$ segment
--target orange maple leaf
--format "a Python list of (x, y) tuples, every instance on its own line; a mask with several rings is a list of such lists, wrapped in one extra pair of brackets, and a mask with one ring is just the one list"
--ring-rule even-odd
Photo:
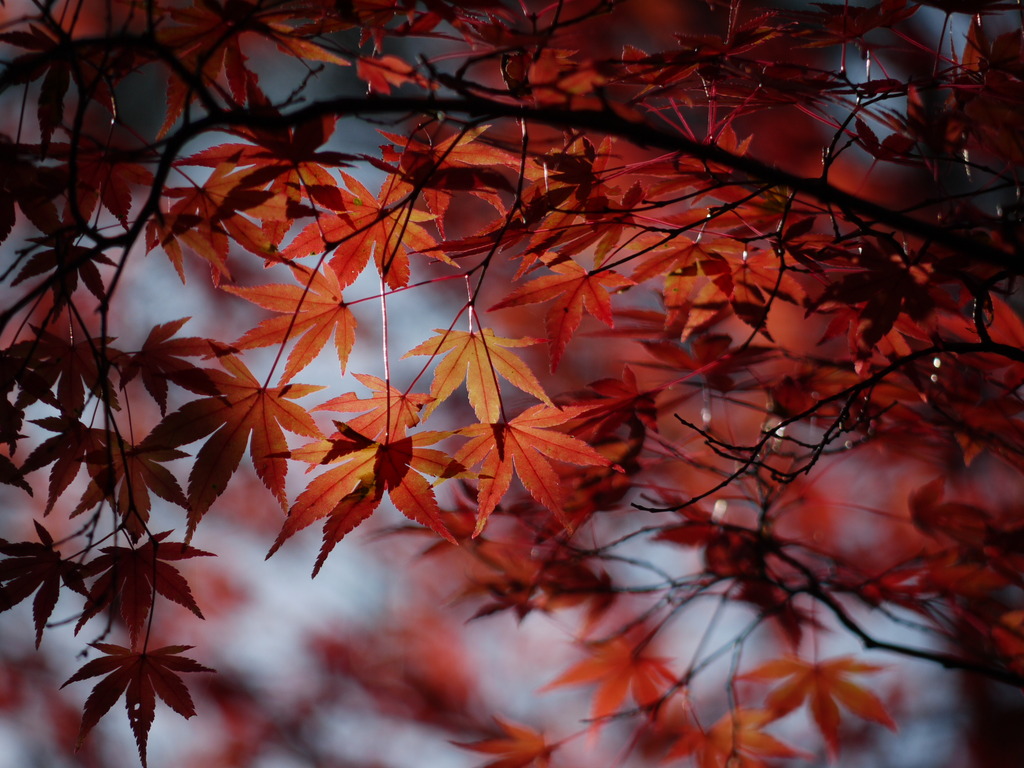
[(596, 720), (616, 714), (629, 693), (638, 706), (645, 707), (653, 705), (663, 697), (676, 677), (667, 664), (668, 659), (652, 655), (646, 649), (638, 651), (632, 642), (623, 637), (618, 637), (591, 647), (591, 658), (579, 662), (555, 680), (541, 689), (546, 690), (564, 686), (598, 683), (590, 715)]
[(382, 166), (420, 189), (424, 201), (431, 212), (437, 217), (434, 222), (443, 238), (445, 237), (445, 219), (456, 193), (466, 192), (488, 203), (500, 214), (505, 214), (506, 207), (499, 190), (510, 193), (515, 192), (508, 179), (498, 169), (504, 166), (518, 169), (520, 161), (519, 155), (477, 139), (489, 126), (464, 127), (458, 134), (436, 143), (423, 143), (410, 136), (381, 131), (382, 135), (403, 151), (399, 152), (388, 146), (382, 146)]
[(220, 395), (192, 401), (163, 419), (146, 438), (147, 445), (173, 447), (188, 444), (213, 433), (200, 449), (189, 477), (188, 501), (190, 508), (187, 541), (201, 518), (221, 493), (236, 470), (251, 436), (250, 453), (258, 476), (284, 507), (288, 448), (282, 428), (299, 435), (313, 438), (320, 437), (321, 432), (306, 410), (288, 401), (321, 390), (321, 386), (290, 384), (274, 388), (264, 387), (237, 357), (225, 353), (219, 359), (227, 371), (209, 370), (208, 374)]
[(428, 87), (429, 82), (410, 65), (395, 55), (384, 55), (373, 58), (364, 56), (359, 57), (356, 67), (357, 76), (367, 83), (369, 93), (390, 94), (392, 86), (398, 87), (407, 83), (412, 83), (421, 87)]
[(686, 730), (666, 756), (666, 760), (692, 755), (697, 768), (768, 768), (765, 759), (778, 758), (792, 758), (813, 759), (812, 755), (793, 748), (762, 730), (778, 717), (768, 710), (738, 709), (727, 713), (707, 731), (696, 727)]
[(538, 405), (530, 408), (506, 423), (479, 423), (459, 430), (459, 434), (470, 439), (456, 454), (455, 459), (469, 469), (480, 464), (476, 535), (482, 531), (488, 518), (510, 486), (513, 469), (529, 493), (539, 502), (552, 511), (566, 528), (572, 527), (564, 512), (562, 484), (549, 459), (583, 466), (592, 465), (610, 466), (611, 462), (585, 443), (574, 437), (552, 429), (590, 409), (583, 407), (566, 407), (561, 409), (547, 405)]
[(305, 266), (289, 265), (299, 285), (272, 284), (248, 288), (224, 286), (225, 290), (260, 306), (282, 314), (262, 321), (243, 335), (234, 345), (241, 350), (284, 343), (290, 338), (297, 340), (287, 359), (281, 383), (289, 381), (318, 355), (333, 334), (337, 356), (343, 374), (355, 340), (356, 320), (352, 312), (342, 299), (342, 286), (332, 267), (328, 265), (321, 271), (313, 271)]
[(547, 768), (550, 764), (551, 753), (560, 745), (548, 743), (542, 733), (516, 723), (494, 717), (495, 722), (504, 735), (475, 742), (451, 742), (462, 748), (486, 754), (497, 755), (496, 759), (484, 764), (479, 768)]
[(374, 393), (371, 397), (361, 399), (354, 393), (347, 393), (316, 406), (312, 411), (328, 411), (346, 413), (362, 413), (346, 422), (349, 428), (370, 439), (377, 440), (386, 435), (389, 440), (404, 437), (407, 429), (419, 423), (420, 419), (418, 413), (423, 406), (432, 402), (433, 398), (428, 395), (401, 392), (376, 376), (357, 373), (353, 376)]
[(330, 139), (337, 121), (335, 116), (321, 116), (285, 130), (261, 130), (254, 127), (236, 126), (233, 132), (253, 144), (225, 143), (204, 149), (188, 158), (188, 165), (216, 167), (226, 162), (252, 169), (253, 179), (269, 180), (268, 191), (273, 195), (263, 207), (264, 211), (275, 206), (278, 212), (271, 216), (263, 216), (263, 229), (273, 244), (278, 245), (293, 225), (296, 217), (315, 214), (315, 209), (301, 206), (303, 195), (312, 204), (334, 211), (343, 209), (344, 205), (339, 183), (328, 168), (348, 166), (355, 156), (331, 150), (317, 149)]
[(789, 678), (770, 692), (766, 700), (766, 707), (779, 718), (808, 701), (812, 715), (827, 744), (830, 756), (834, 759), (839, 753), (839, 727), (840, 717), (837, 701), (860, 718), (879, 723), (893, 730), (896, 726), (880, 699), (872, 692), (850, 680), (850, 676), (876, 673), (884, 668), (857, 661), (853, 656), (843, 656), (819, 663), (810, 662), (790, 656), (771, 661), (742, 676), (746, 679), (761, 681)]
[(299, 258), (336, 249), (328, 264), (334, 269), (343, 287), (352, 283), (364, 269), (372, 256), (388, 286), (395, 289), (405, 286), (410, 278), (409, 252), (431, 252), (436, 258), (444, 258), (433, 251), (437, 243), (420, 222), (432, 220), (434, 215), (414, 209), (409, 198), (415, 187), (394, 176), (389, 176), (378, 198), (352, 176), (342, 173), (347, 190), (341, 190), (340, 201), (336, 204), (341, 215), (325, 214), (305, 227), (282, 252), (286, 258)]
[[(276, 248), (259, 226), (246, 216), (273, 219), (281, 216), (272, 192), (262, 189), (267, 182), (247, 169), (236, 169), (232, 159), (216, 166), (204, 183), (166, 189), (164, 194), (169, 198), (179, 198), (168, 211), (150, 221), (147, 227), (147, 246), (150, 251), (160, 244), (181, 278), (185, 282), (182, 243), (211, 264), (215, 283), (222, 278), (231, 279), (230, 271), (227, 263), (231, 240), (264, 259), (276, 256)], [(191, 163), (190, 157), (174, 164), (180, 167)]]
[(268, 554), (268, 559), (291, 536), (318, 520), (325, 518), (322, 548), (314, 566), (313, 575), (317, 574), (329, 553), (343, 537), (371, 515), (381, 502), (385, 492), (397, 509), (409, 518), (431, 529), (452, 543), (456, 541), (445, 525), (432, 487), (423, 474), (443, 479), (458, 476), (463, 468), (443, 452), (425, 447), (449, 436), (449, 432), (424, 432), (383, 443), (376, 442), (356, 432), (347, 425), (336, 422), (339, 432), (327, 439), (314, 442), (292, 452), (292, 458), (309, 462), (312, 466), (337, 462), (338, 466), (315, 478), (297, 498), (277, 539)]
[(549, 406), (554, 406), (529, 367), (507, 348), (530, 346), (540, 341), (532, 338), (510, 339), (495, 336), (491, 329), (483, 329), (479, 333), (450, 330), (435, 329), (436, 335), (418, 345), (407, 353), (405, 357), (420, 355), (445, 356), (437, 365), (429, 394), (435, 399), (427, 408), (424, 417), (429, 416), (438, 405), (450, 396), (461, 382), (465, 379), (470, 403), (479, 419), (485, 422), (497, 422), (503, 413), (498, 374), (521, 390), (533, 395)]
[(175, 711), (187, 719), (195, 715), (195, 708), (185, 685), (177, 673), (187, 672), (212, 672), (213, 670), (191, 659), (177, 655), (193, 646), (169, 646), (139, 653), (114, 644), (92, 643), (93, 647), (108, 655), (88, 662), (61, 686), (101, 675), (106, 675), (94, 688), (85, 704), (78, 742), (79, 748), (89, 732), (124, 693), (129, 720), (134, 734), (143, 768), (147, 765), (146, 755), (148, 735), (155, 716), (155, 703), (157, 695)]
[(572, 260), (547, 265), (556, 274), (539, 277), (521, 286), (492, 308), (492, 310), (550, 301), (554, 301), (547, 313), (546, 320), (552, 372), (556, 369), (568, 343), (579, 326), (585, 310), (609, 327), (613, 327), (613, 320), (609, 290), (627, 287), (636, 284), (631, 280), (611, 270), (586, 271)]

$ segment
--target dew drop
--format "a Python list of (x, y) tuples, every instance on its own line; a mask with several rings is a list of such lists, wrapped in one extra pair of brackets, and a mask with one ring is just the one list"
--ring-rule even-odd
[(727, 500), (723, 499), (717, 499), (714, 505), (712, 513), (712, 520), (719, 523), (724, 517), (727, 510), (728, 504)]

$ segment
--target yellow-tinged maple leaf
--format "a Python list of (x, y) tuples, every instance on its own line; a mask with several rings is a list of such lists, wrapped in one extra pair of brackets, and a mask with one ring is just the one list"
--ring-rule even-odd
[(591, 647), (591, 657), (578, 663), (541, 690), (548, 690), (562, 686), (598, 683), (590, 715), (595, 720), (611, 716), (617, 712), (629, 693), (640, 708), (650, 706), (663, 697), (676, 678), (667, 663), (668, 659), (652, 655), (645, 650), (637, 651), (633, 643), (623, 637), (617, 637), (609, 641)]
[(484, 764), (479, 768), (548, 768), (551, 755), (559, 745), (548, 743), (542, 733), (522, 725), (495, 717), (494, 720), (504, 735), (475, 742), (451, 742), (462, 748), (486, 754), (497, 755), (496, 759)]
[(461, 382), (465, 379), (470, 403), (481, 422), (497, 422), (503, 413), (498, 374), (521, 390), (533, 395), (549, 406), (554, 406), (529, 367), (507, 348), (531, 346), (540, 340), (530, 338), (512, 339), (495, 336), (491, 329), (484, 329), (479, 332), (470, 332), (436, 329), (437, 334), (409, 351), (404, 357), (420, 355), (444, 356), (437, 365), (429, 394), (435, 400), (426, 408), (425, 418), (442, 402), (450, 396)]
[(146, 438), (146, 446), (173, 448), (191, 443), (213, 433), (200, 449), (189, 478), (188, 501), (190, 506), (188, 541), (201, 518), (224, 489), (237, 468), (251, 435), (250, 453), (258, 476), (284, 507), (288, 447), (283, 430), (314, 439), (321, 436), (319, 428), (305, 409), (288, 401), (310, 394), (324, 387), (292, 383), (272, 388), (264, 387), (238, 358), (227, 353), (219, 358), (226, 371), (208, 370), (208, 376), (220, 395), (192, 401), (163, 419)]
[(476, 535), (482, 531), (488, 518), (510, 486), (513, 468), (526, 489), (536, 500), (552, 511), (567, 529), (572, 526), (564, 511), (562, 483), (550, 463), (550, 459), (583, 466), (593, 465), (610, 466), (611, 462), (590, 446), (574, 437), (552, 429), (590, 410), (586, 407), (566, 407), (561, 409), (547, 405), (536, 405), (510, 421), (502, 423), (480, 423), (459, 430), (459, 434), (470, 439), (456, 454), (455, 459), (468, 469), (480, 463)]
[(333, 333), (337, 356), (343, 373), (355, 340), (356, 318), (342, 299), (342, 286), (332, 267), (328, 265), (321, 271), (314, 271), (300, 265), (289, 265), (299, 285), (273, 284), (247, 288), (224, 285), (223, 289), (262, 307), (283, 314), (262, 321), (243, 335), (235, 344), (240, 350), (284, 343), (290, 339), (297, 340), (288, 356), (281, 382), (283, 384), (289, 381), (318, 355)]
[(813, 718), (826, 742), (830, 756), (834, 759), (839, 753), (839, 727), (840, 717), (838, 703), (860, 718), (879, 723), (893, 730), (897, 728), (878, 696), (849, 679), (854, 675), (872, 674), (883, 670), (880, 666), (863, 663), (851, 656), (844, 656), (817, 663), (805, 661), (795, 657), (789, 656), (771, 661), (744, 675), (743, 679), (765, 681), (787, 679), (768, 693), (765, 706), (779, 718), (807, 701)]

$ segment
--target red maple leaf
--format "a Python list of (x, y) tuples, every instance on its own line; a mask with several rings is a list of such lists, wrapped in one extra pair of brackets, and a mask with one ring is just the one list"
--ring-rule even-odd
[(51, 148), (53, 156), (67, 162), (74, 158), (78, 193), (77, 204), (82, 217), (87, 218), (94, 214), (97, 202), (113, 214), (124, 228), (128, 229), (134, 188), (146, 188), (152, 186), (153, 178), (151, 171), (139, 163), (125, 161), (117, 147), (99, 143), (89, 137), (80, 136), (72, 154), (72, 146), (66, 143), (54, 144)]
[(633, 281), (613, 271), (601, 270), (587, 271), (571, 260), (547, 265), (555, 274), (537, 278), (519, 287), (492, 308), (492, 310), (549, 301), (554, 302), (548, 310), (546, 321), (550, 349), (551, 369), (555, 371), (569, 341), (579, 326), (585, 309), (608, 326), (613, 326), (613, 320), (609, 290), (635, 285)]
[(75, 561), (63, 559), (55, 547), (53, 539), (47, 530), (40, 523), (33, 521), (40, 543), (30, 542), (11, 543), (0, 541), (0, 553), (8, 557), (0, 563), (0, 611), (8, 610), (32, 594), (37, 593), (33, 603), (33, 616), (36, 632), (36, 648), (40, 645), (43, 631), (57, 603), (61, 584), (81, 594), (86, 594), (81, 565)]
[(159, 405), (162, 416), (166, 414), (168, 387), (169, 382), (185, 388), (197, 394), (214, 395), (217, 391), (207, 373), (183, 358), (209, 356), (211, 349), (209, 341), (198, 337), (173, 337), (190, 318), (187, 317), (154, 326), (140, 350), (134, 353), (126, 353), (118, 363), (121, 372), (120, 385), (122, 389), (139, 374), (146, 389)]
[(874, 693), (849, 679), (853, 675), (873, 674), (881, 671), (882, 667), (861, 662), (850, 656), (842, 656), (818, 663), (805, 661), (795, 657), (789, 656), (766, 663), (741, 677), (750, 680), (763, 681), (787, 679), (770, 692), (766, 700), (766, 707), (777, 717), (783, 716), (807, 701), (812, 715), (827, 744), (830, 756), (835, 759), (839, 752), (839, 703), (858, 716), (895, 730), (896, 726), (882, 702)]
[(183, 508), (188, 508), (189, 504), (175, 476), (163, 463), (187, 456), (184, 452), (154, 444), (145, 440), (137, 446), (126, 443), (112, 433), (104, 432), (101, 437), (99, 446), (86, 453), (84, 457), (91, 479), (79, 502), (69, 515), (73, 517), (95, 507), (106, 500), (110, 500), (114, 509), (123, 517), (126, 530), (135, 538), (144, 535), (152, 506), (151, 493)]
[(474, 126), (465, 128), (455, 135), (436, 143), (423, 143), (411, 137), (389, 132), (380, 132), (394, 145), (403, 149), (400, 153), (390, 146), (382, 145), (382, 160), (378, 164), (389, 172), (394, 173), (419, 189), (430, 211), (437, 216), (435, 222), (441, 235), (445, 235), (444, 223), (452, 201), (457, 193), (467, 192), (488, 203), (500, 214), (505, 214), (506, 207), (498, 191), (512, 192), (513, 188), (508, 179), (497, 169), (503, 167), (519, 168), (520, 158), (506, 149), (476, 140), (489, 126)]
[[(10, 347), (11, 355), (25, 359), (24, 365), (50, 390), (55, 389), (57, 402), (65, 414), (80, 414), (84, 411), (87, 397), (102, 396), (105, 385), (99, 369), (102, 364), (118, 360), (124, 354), (110, 346), (111, 338), (91, 338), (78, 334), (53, 334), (40, 328), (33, 328), (35, 338), (31, 341), (18, 342)], [(113, 409), (119, 408), (113, 393), (108, 393)]]
[(458, 746), (468, 750), (498, 756), (493, 760), (484, 764), (479, 768), (548, 768), (551, 755), (559, 745), (548, 743), (542, 733), (522, 725), (495, 717), (495, 722), (503, 735), (475, 742), (451, 742)]
[(68, 417), (46, 417), (32, 422), (56, 434), (37, 445), (22, 465), (21, 472), (25, 474), (52, 463), (48, 486), (48, 497), (44, 512), (44, 516), (49, 513), (63, 493), (70, 485), (86, 462), (86, 458), (106, 444), (107, 433), (103, 430), (86, 426), (76, 419)]
[(122, 547), (105, 547), (101, 555), (84, 566), (82, 573), (86, 576), (99, 576), (88, 592), (88, 601), (76, 627), (76, 634), (87, 621), (115, 602), (119, 603), (121, 616), (129, 631), (130, 643), (133, 649), (143, 631), (156, 595), (160, 595), (188, 609), (199, 618), (203, 617), (187, 582), (178, 570), (166, 561), (181, 560), (214, 554), (181, 543), (165, 541), (170, 531), (155, 534), (143, 545), (136, 548)]
[(117, 645), (92, 642), (93, 647), (107, 655), (88, 662), (65, 682), (62, 686), (102, 675), (106, 675), (95, 687), (86, 701), (78, 741), (79, 748), (89, 732), (123, 694), (130, 724), (134, 734), (143, 768), (147, 766), (147, 739), (154, 719), (156, 696), (186, 719), (195, 715), (194, 704), (178, 673), (215, 671), (191, 659), (177, 655), (193, 646), (170, 646), (138, 653)]
[[(189, 71), (199, 76), (204, 86), (215, 84), (221, 75), (225, 76), (231, 96), (240, 104), (257, 92), (257, 74), (246, 66), (247, 58), (241, 47), (242, 35), (254, 34), (275, 43), (281, 51), (298, 59), (327, 62), (348, 67), (347, 61), (304, 36), (304, 25), (294, 25), (296, 10), (272, 5), (265, 7), (254, 0), (203, 0), (184, 7), (170, 7), (157, 30), (158, 42), (169, 49)], [(170, 77), (168, 89), (166, 117), (159, 133), (162, 138), (182, 115), (189, 100), (198, 98), (193, 78)]]
[[(71, 62), (57, 53), (62, 37), (59, 31), (46, 24), (31, 24), (28, 29), (4, 33), (0, 38), (4, 43), (27, 49), (28, 53), (14, 59), (7, 65), (22, 71), (19, 78), (27, 82), (41, 81), (37, 110), (41, 142), (40, 147), (44, 156), (54, 130), (62, 124), (67, 91), (73, 74), (78, 82), (82, 71), (72, 66)], [(97, 85), (95, 96), (106, 105), (110, 105), (110, 92), (104, 83)]]
[(359, 58), (356, 67), (357, 76), (366, 82), (370, 93), (390, 94), (392, 86), (398, 87), (407, 83), (412, 83), (421, 87), (428, 87), (428, 81), (406, 62), (394, 55), (384, 55), (372, 58), (363, 56)]

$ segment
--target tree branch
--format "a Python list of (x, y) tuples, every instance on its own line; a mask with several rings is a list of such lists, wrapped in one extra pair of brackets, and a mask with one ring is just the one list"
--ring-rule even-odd
[(1024, 263), (1020, 256), (986, 242), (919, 219), (842, 190), (820, 178), (806, 178), (748, 156), (734, 154), (713, 144), (702, 143), (677, 134), (669, 133), (642, 122), (633, 122), (609, 110), (570, 110), (553, 107), (535, 107), (503, 102), (474, 95), (457, 98), (385, 97), (345, 97), (317, 102), (286, 114), (260, 113), (251, 109), (232, 110), (214, 113), (185, 127), (191, 136), (222, 126), (242, 126), (272, 129), (286, 128), (328, 115), (351, 116), (450, 113), (481, 119), (514, 118), (559, 128), (593, 131), (623, 138), (639, 146), (681, 153), (728, 167), (755, 180), (789, 188), (796, 193), (861, 215), (905, 233), (936, 243), (976, 261), (997, 266), (1012, 274), (1024, 274)]

